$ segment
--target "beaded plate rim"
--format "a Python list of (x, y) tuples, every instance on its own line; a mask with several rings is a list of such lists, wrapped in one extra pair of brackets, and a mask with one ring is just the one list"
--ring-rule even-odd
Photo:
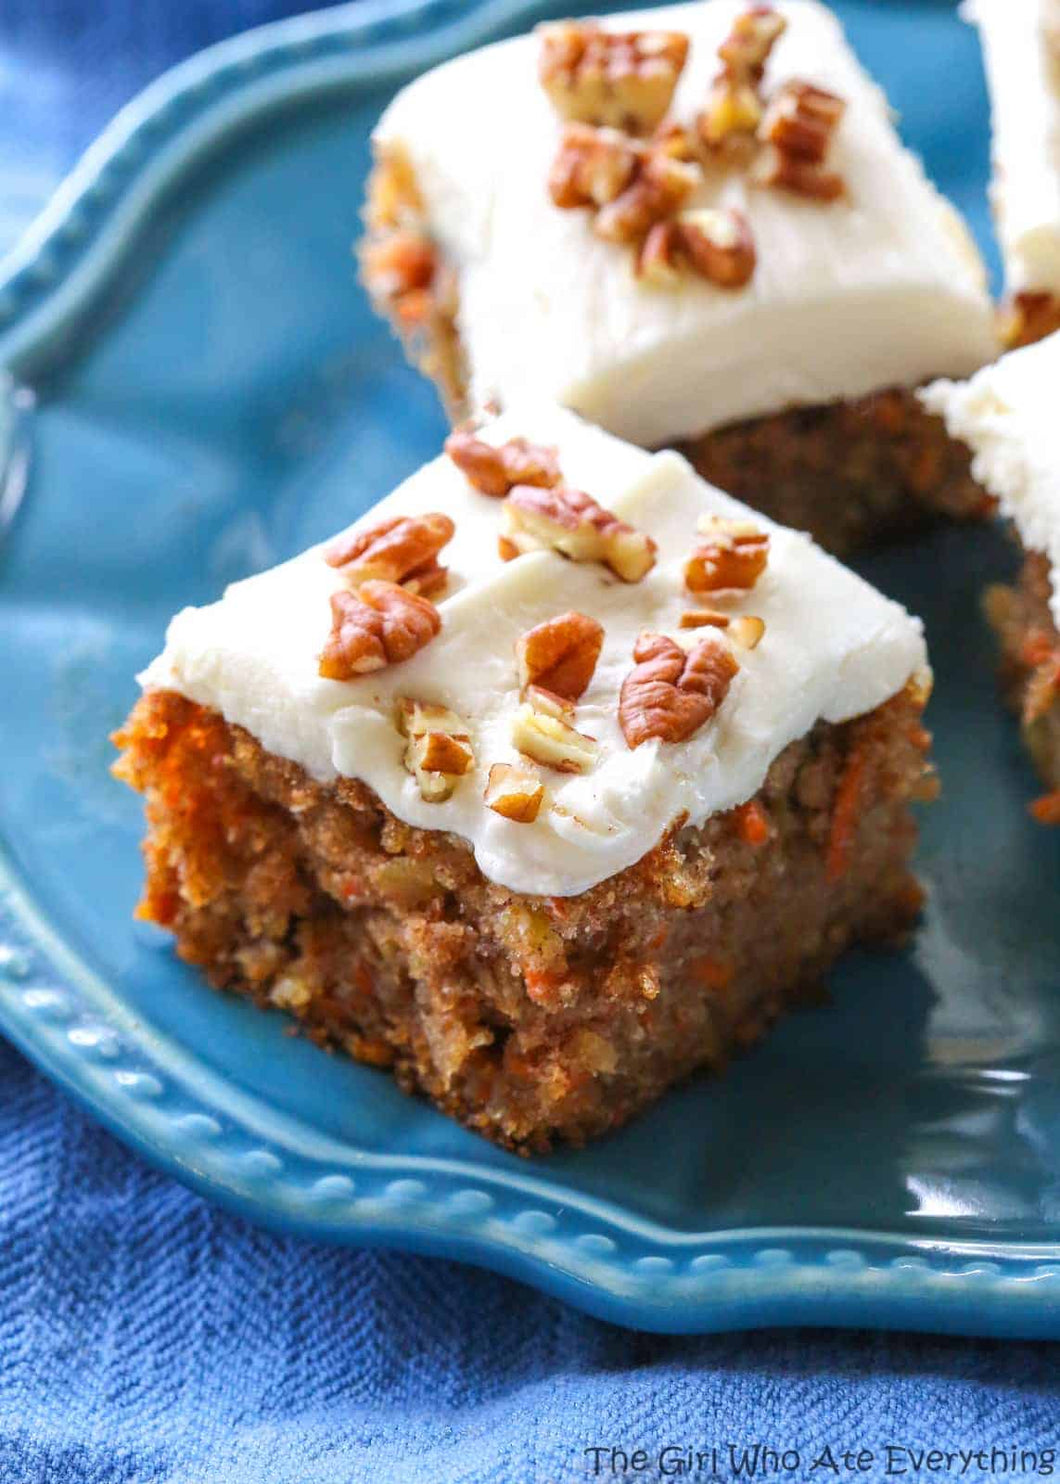
[[(602, 1318), (638, 1329), (690, 1333), (797, 1323), (1047, 1338), (1060, 1336), (1060, 1244), (945, 1240), (855, 1229), (790, 1227), (701, 1233), (677, 1232), (572, 1191), (530, 1163), (525, 1176), (464, 1161), (369, 1153), (349, 1144), (321, 1152), (293, 1119), (270, 1137), (259, 1136), (239, 1091), (148, 1034), (41, 917), (8, 861), (0, 854), (0, 1029), (49, 1077), (148, 1161), (220, 1204), (271, 1228), (337, 1243), (390, 1246), (468, 1261), (514, 1276)], [(250, 31), (190, 58), (146, 89), (105, 130), (18, 245), (0, 261), (0, 363), (17, 379), (42, 358), (62, 355), (61, 338), (89, 311), (159, 195), (249, 119), (279, 103), (362, 80), (373, 83), (428, 65), (534, 10), (533, 0), (494, 0), (470, 7), (458, 0), (361, 1)], [(15, 505), (24, 472), (24, 419), (16, 406), (0, 423), (0, 494)], [(0, 370), (0, 398), (12, 389)]]

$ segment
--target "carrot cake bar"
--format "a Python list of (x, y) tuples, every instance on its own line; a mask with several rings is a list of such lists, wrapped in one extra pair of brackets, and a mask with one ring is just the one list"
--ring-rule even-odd
[(446, 450), (336, 540), (230, 588), (218, 603), (178, 614), (122, 734), (119, 774), (147, 796), (147, 884), (140, 914), (173, 930), (180, 953), (217, 984), (293, 1012), (321, 1039), (393, 1072), (460, 1120), (508, 1146), (532, 1151), (614, 1128), (678, 1078), (747, 1044), (852, 941), (898, 935), (915, 916), (920, 896), (907, 865), (915, 834), (909, 803), (932, 793), (921, 714), (930, 684), (921, 624), (795, 532), (773, 525), (702, 481), (680, 455), (639, 450), (557, 408), (528, 404), (481, 428), (452, 435)]
[(1050, 791), (1031, 805), (1032, 813), (1044, 823), (1060, 824), (1060, 452), (1059, 390), (1060, 386), (1060, 333), (1009, 353), (965, 383), (940, 382), (922, 393), (929, 408), (945, 417), (952, 435), (965, 441), (974, 453), (973, 470), (1010, 520), (1025, 553), (1016, 586), (993, 586), (987, 593), (987, 614), (1001, 641), (1004, 685), (1020, 714), (1025, 744)]
[(1029, 343), (1060, 328), (1060, 0), (973, 0), (967, 11), (979, 28), (991, 99), (994, 174), (992, 200), (1005, 269), (1006, 302), (1002, 319), (1002, 335), (1009, 346)]
[(751, 8), (731, 0), (703, 2), (583, 23), (563, 22), (473, 52), (428, 72), (397, 95), (376, 129), (361, 273), (374, 301), (439, 385), (454, 418), (528, 394), (558, 402), (643, 448), (676, 447), (712, 482), (839, 552), (918, 520), (930, 509), (973, 516), (988, 504), (969, 474), (967, 454), (918, 402), (912, 389), (934, 376), (967, 376), (997, 353), (983, 268), (963, 222), (897, 138), (884, 97), (859, 65), (831, 11), (811, 0)]

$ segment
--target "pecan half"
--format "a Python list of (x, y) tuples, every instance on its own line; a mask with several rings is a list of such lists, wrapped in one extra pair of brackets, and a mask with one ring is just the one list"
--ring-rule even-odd
[(601, 561), (625, 582), (639, 582), (656, 562), (656, 545), (650, 537), (637, 531), (601, 506), (586, 493), (562, 486), (546, 490), (517, 485), (505, 503), (501, 555), (507, 557), (541, 549), (554, 550), (577, 562)]
[(657, 285), (668, 286), (677, 281), (681, 267), (686, 268), (720, 287), (734, 289), (742, 287), (752, 278), (756, 262), (754, 241), (746, 218), (735, 208), (689, 211), (651, 227), (640, 252), (637, 265), (639, 274)]
[(513, 438), (498, 446), (488, 444), (467, 430), (456, 430), (445, 441), (445, 452), (477, 491), (493, 497), (503, 497), (517, 484), (551, 488), (561, 481), (556, 448), (533, 444), (521, 437)]
[(571, 611), (538, 624), (521, 636), (516, 646), (520, 686), (538, 686), (572, 702), (581, 696), (591, 681), (602, 646), (604, 635), (603, 627), (595, 619), (576, 611)]
[(496, 763), (491, 766), (483, 800), (491, 810), (515, 822), (533, 822), (537, 818), (544, 796), (544, 788), (540, 780), (527, 770), (512, 764)]
[(433, 603), (391, 582), (367, 581), (356, 593), (344, 590), (331, 596), (332, 629), (319, 660), (318, 672), (324, 678), (346, 681), (408, 659), (433, 638), (440, 630), (441, 618)]
[(670, 105), (676, 85), (687, 59), (690, 39), (682, 33), (655, 31), (620, 33), (605, 31), (593, 22), (562, 21), (538, 27), (542, 43), (538, 77), (557, 112), (566, 119), (623, 128), (632, 133), (648, 133), (660, 122)]
[(354, 585), (373, 580), (401, 584), (414, 593), (429, 594), (437, 591), (446, 583), (446, 570), (438, 564), (438, 553), (452, 538), (456, 527), (450, 517), (440, 512), (421, 516), (390, 519), (366, 530), (355, 531), (339, 538), (326, 549), (324, 556), (329, 565), (339, 569)]
[(769, 537), (750, 522), (707, 516), (698, 524), (702, 537), (685, 566), (685, 583), (693, 593), (705, 593), (731, 589), (751, 589), (765, 570), (768, 561)]
[(845, 181), (839, 174), (822, 168), (800, 157), (786, 154), (772, 147), (765, 150), (754, 166), (751, 177), (754, 185), (783, 190), (792, 194), (826, 203), (841, 199), (846, 193)]
[(563, 131), (559, 149), (549, 175), (549, 191), (554, 205), (564, 209), (602, 206), (616, 199), (632, 181), (639, 168), (643, 153), (642, 147), (619, 131), (572, 123)]
[(633, 651), (635, 667), (625, 678), (620, 692), (619, 721), (628, 746), (633, 749), (654, 738), (667, 742), (684, 742), (715, 715), (724, 700), (739, 666), (727, 645), (714, 639), (702, 639), (688, 654), (671, 638), (646, 631), (639, 636)]
[(422, 798), (429, 802), (440, 802), (450, 797), (459, 778), (471, 770), (474, 760), (468, 726), (453, 711), (439, 705), (400, 698), (397, 710), (397, 729), (409, 740), (404, 755), (404, 765), (416, 780)]

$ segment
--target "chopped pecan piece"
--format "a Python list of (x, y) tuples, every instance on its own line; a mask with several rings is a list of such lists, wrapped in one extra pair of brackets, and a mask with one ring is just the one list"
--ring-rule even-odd
[(827, 155), (833, 135), (845, 112), (845, 102), (834, 94), (806, 82), (792, 81), (785, 84), (770, 101), (759, 128), (759, 135), (762, 140), (772, 144), (783, 154), (821, 164)]
[(597, 745), (594, 739), (579, 732), (569, 723), (563, 700), (535, 687), (528, 698), (517, 710), (512, 720), (512, 741), (519, 751), (533, 760), (561, 771), (584, 773), (593, 766), (597, 753)]
[(591, 681), (603, 642), (604, 630), (596, 620), (575, 610), (540, 623), (519, 638), (516, 649), (521, 687), (538, 686), (567, 700), (575, 700), (581, 696)]
[(441, 618), (433, 603), (391, 582), (367, 581), (355, 593), (344, 589), (331, 596), (332, 629), (319, 660), (318, 673), (325, 678), (345, 681), (408, 659), (433, 638), (440, 630)]
[(512, 764), (496, 763), (491, 766), (484, 795), (485, 804), (496, 813), (516, 822), (532, 822), (537, 818), (544, 796), (544, 788), (540, 780), (527, 770)]
[(505, 557), (542, 549), (555, 550), (577, 562), (600, 561), (624, 581), (639, 582), (655, 563), (656, 545), (650, 537), (637, 531), (598, 504), (586, 493), (562, 486), (547, 490), (517, 485), (505, 503), (501, 552)]
[(686, 610), (681, 616), (679, 625), (683, 630), (704, 627), (712, 627), (724, 630), (729, 638), (740, 647), (749, 650), (756, 648), (765, 633), (765, 623), (761, 618), (753, 615), (732, 616), (712, 609)]
[(1033, 343), (1060, 329), (1060, 298), (1047, 291), (1022, 291), (1014, 294), (1002, 304), (999, 314), (998, 330), (1003, 345), (1010, 349)]
[(765, 570), (768, 560), (769, 536), (749, 522), (707, 516), (698, 524), (702, 537), (685, 567), (685, 582), (692, 593), (705, 593), (731, 589), (751, 589)]
[(683, 266), (720, 287), (736, 289), (744, 286), (752, 277), (756, 261), (756, 252), (749, 225), (742, 213), (733, 208), (689, 211), (651, 227), (638, 256), (638, 272), (652, 282), (665, 286), (675, 282)]
[(362, 251), (362, 262), (365, 275), (374, 295), (397, 300), (411, 292), (430, 288), (439, 262), (437, 252), (432, 242), (421, 233), (408, 228), (367, 241)]
[(517, 484), (551, 488), (561, 482), (556, 449), (533, 444), (523, 438), (513, 438), (498, 446), (488, 444), (467, 430), (458, 430), (447, 437), (445, 451), (475, 489), (484, 494), (495, 497), (504, 497)]
[(685, 741), (714, 716), (724, 700), (739, 666), (728, 646), (717, 640), (703, 639), (688, 654), (671, 638), (646, 631), (637, 640), (633, 655), (636, 667), (626, 676), (620, 692), (619, 721), (628, 745), (631, 749), (653, 739), (669, 742)]
[(738, 154), (749, 153), (763, 113), (760, 90), (766, 62), (773, 46), (786, 28), (786, 20), (769, 6), (755, 6), (736, 17), (729, 35), (717, 50), (722, 67), (713, 84), (705, 107), (696, 120), (698, 133), (708, 148)]
[(643, 155), (643, 148), (619, 131), (572, 123), (564, 130), (559, 150), (549, 175), (549, 190), (553, 203), (559, 208), (599, 207), (615, 200), (628, 186), (638, 171)]
[(355, 531), (339, 538), (325, 550), (325, 560), (356, 585), (371, 580), (402, 584), (410, 591), (426, 595), (438, 591), (446, 582), (446, 570), (438, 564), (438, 553), (454, 535), (455, 526), (450, 517), (440, 512), (421, 516), (390, 519), (366, 530)]
[(609, 241), (628, 244), (640, 241), (655, 223), (668, 217), (684, 203), (702, 180), (700, 166), (676, 158), (657, 148), (647, 153), (633, 179), (623, 192), (597, 212), (593, 227), (595, 234)]
[(813, 200), (830, 203), (843, 197), (846, 189), (844, 179), (837, 173), (826, 170), (802, 158), (784, 153), (771, 146), (760, 156), (752, 172), (753, 183), (759, 186), (778, 189)]
[(607, 240), (624, 243), (638, 242), (654, 223), (673, 213), (684, 202), (703, 178), (699, 166), (673, 152), (672, 142), (666, 138), (647, 146), (611, 130), (577, 124), (567, 126), (548, 182), (553, 204), (562, 208), (595, 207), (594, 232)]
[(450, 797), (459, 778), (471, 770), (475, 762), (468, 727), (458, 715), (443, 706), (402, 698), (398, 702), (397, 723), (400, 733), (409, 739), (404, 755), (404, 765), (417, 781), (421, 797), (427, 802), (440, 802)]
[(775, 187), (822, 201), (836, 200), (845, 193), (841, 175), (823, 168), (835, 131), (845, 112), (845, 103), (839, 97), (809, 83), (792, 80), (779, 90), (766, 111), (758, 131), (758, 137), (769, 147), (756, 165), (753, 177), (757, 184)]
[(632, 133), (648, 133), (657, 126), (669, 107), (689, 50), (689, 38), (681, 33), (658, 31), (619, 33), (605, 31), (593, 22), (562, 21), (538, 27), (543, 42), (538, 75), (556, 110), (566, 119), (623, 128)]

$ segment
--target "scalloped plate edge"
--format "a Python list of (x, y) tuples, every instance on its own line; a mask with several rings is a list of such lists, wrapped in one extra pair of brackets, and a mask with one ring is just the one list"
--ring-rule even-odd
[[(564, 1193), (559, 1216), (540, 1208), (557, 1194), (545, 1181), (454, 1169), (451, 1163), (370, 1156), (352, 1175), (256, 1134), (194, 1093), (86, 987), (86, 975), (24, 899), (14, 876), (0, 859), (0, 1029), (44, 1072), (146, 1160), (223, 1206), (273, 1228), (335, 1242), (391, 1246), (469, 1261), (521, 1279), (602, 1318), (642, 1329), (688, 1333), (787, 1323), (882, 1327), (1043, 1338), (1060, 1336), (1060, 1249), (1057, 1245), (950, 1241), (841, 1229), (798, 1229), (675, 1235), (642, 1223), (633, 1231), (593, 1201)], [(356, 3), (264, 26), (203, 51), (164, 75), (126, 107), (90, 148), (37, 221), (0, 264), (0, 363), (23, 375), (90, 309), (162, 193), (238, 127), (281, 102), (362, 79), (396, 77), (479, 41), (535, 8), (531, 0), (492, 0), (471, 10), (459, 0), (401, 0), (397, 3)], [(0, 466), (7, 505), (17, 500), (24, 477), (24, 398), (0, 377)]]

